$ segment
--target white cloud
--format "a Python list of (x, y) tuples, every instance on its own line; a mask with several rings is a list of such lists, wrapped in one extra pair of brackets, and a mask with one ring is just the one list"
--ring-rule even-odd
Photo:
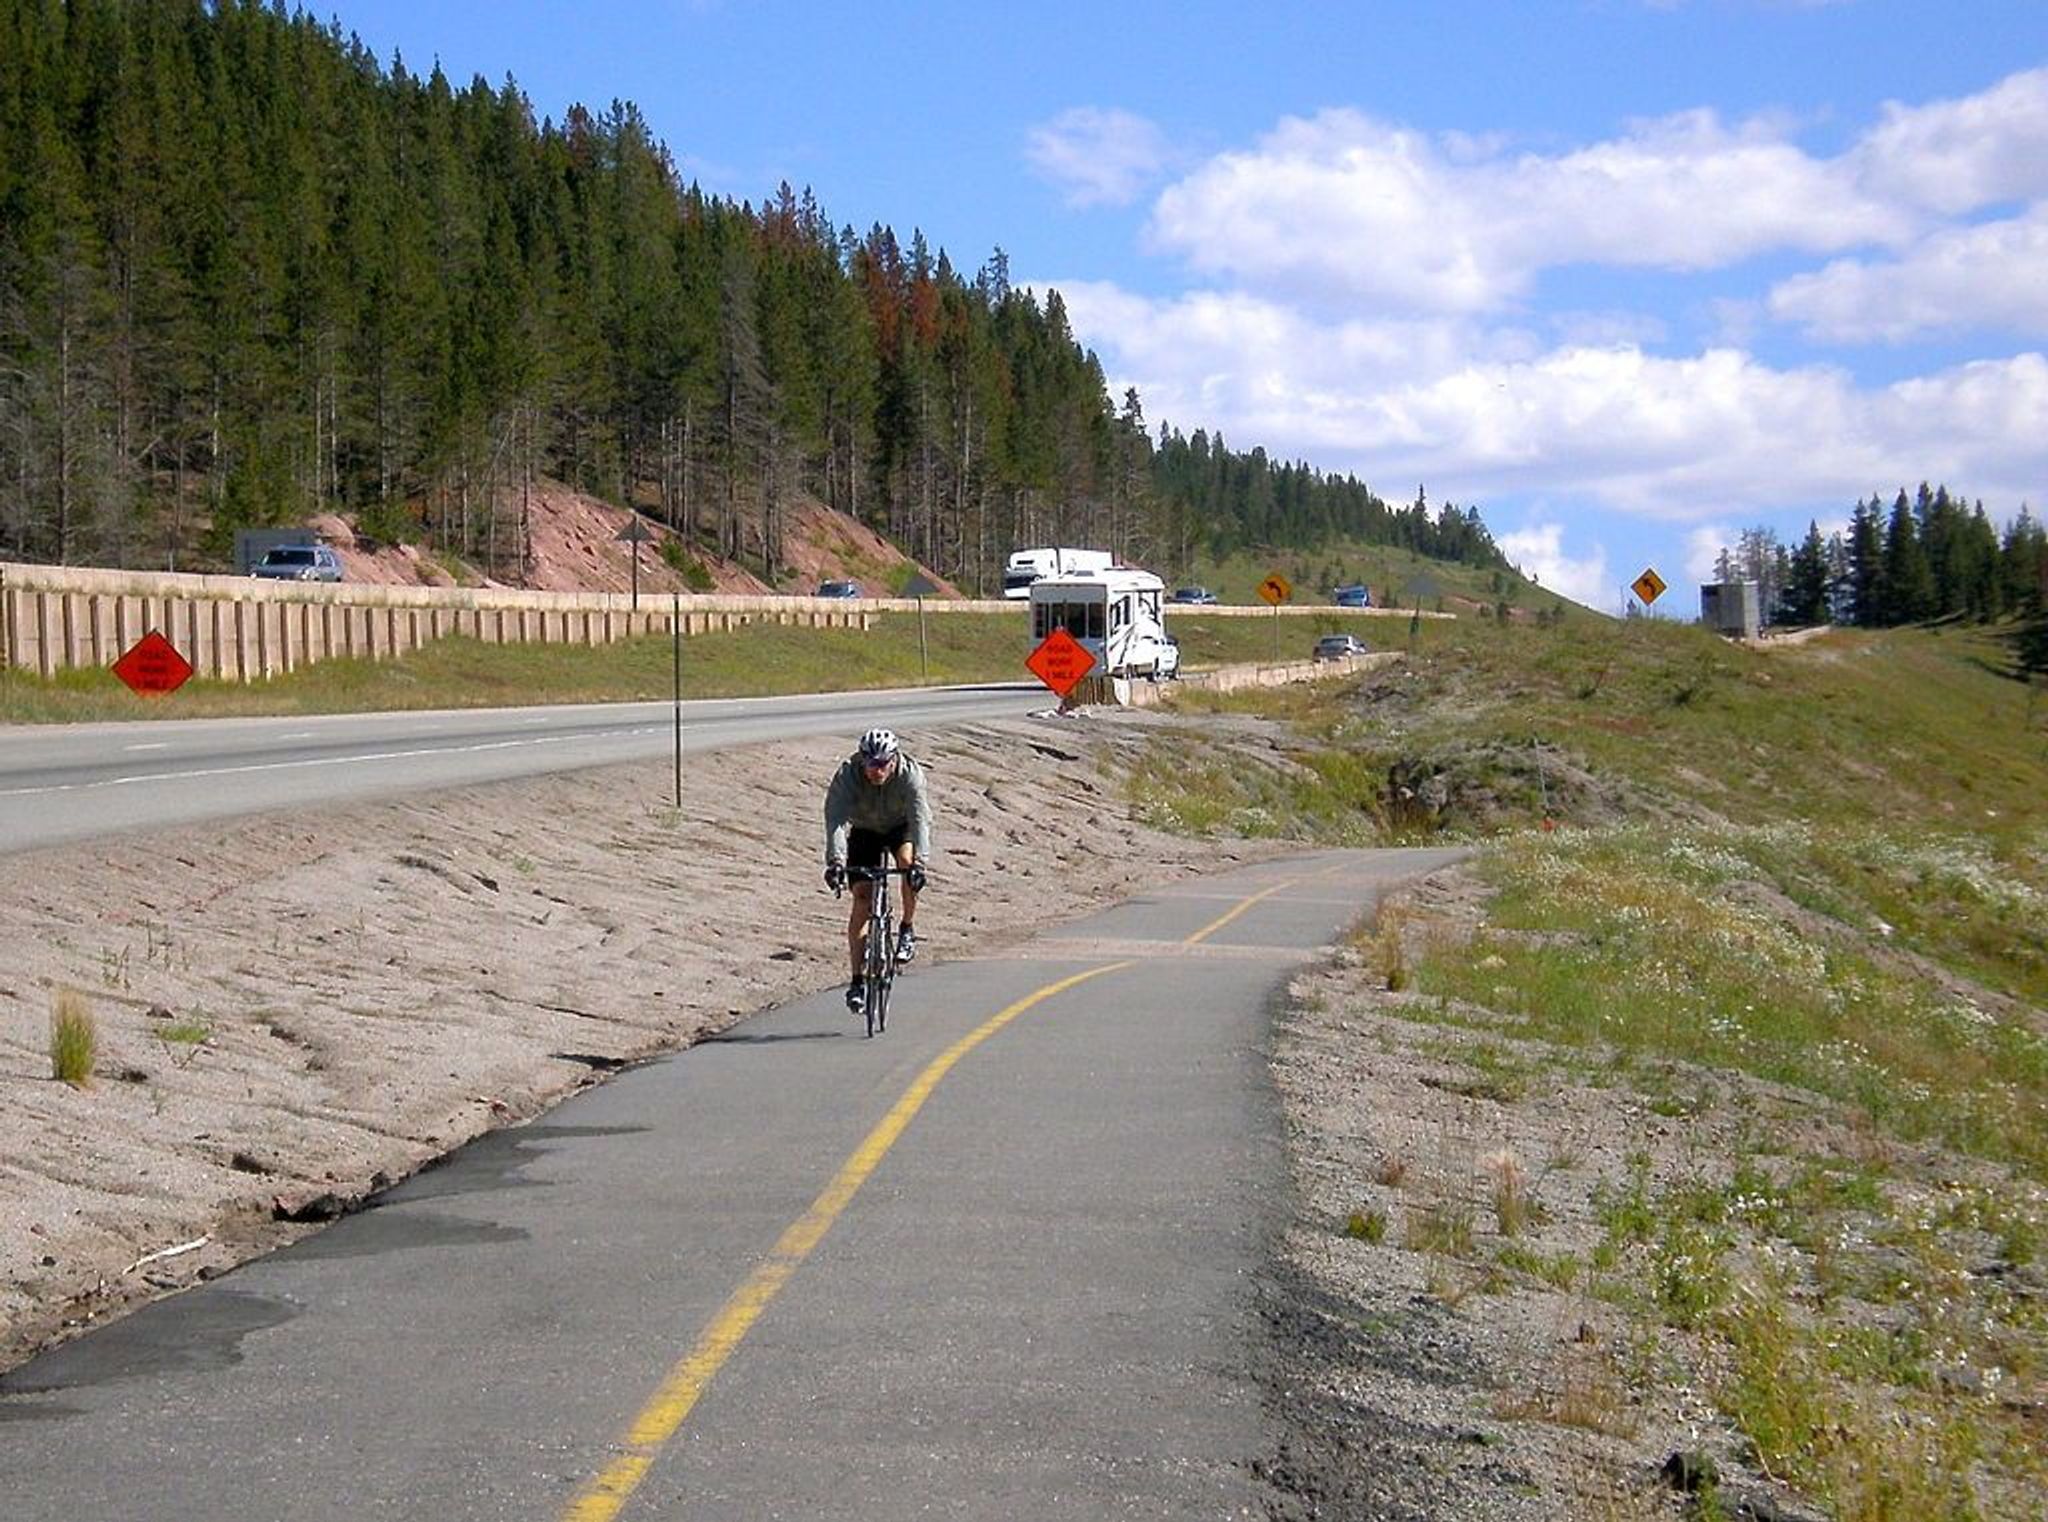
[(1170, 151), (1165, 136), (1153, 122), (1124, 110), (1078, 106), (1031, 130), (1026, 138), (1026, 158), (1039, 176), (1061, 190), (1069, 206), (1126, 205), (1149, 187), (1167, 167)]
[(1897, 341), (1928, 333), (1950, 333), (1978, 329), (2048, 335), (2048, 202), (2020, 217), (1936, 233), (1890, 263), (1838, 260), (1815, 272), (1792, 277), (1773, 287), (1769, 300), (1770, 313), (1780, 320), (1801, 324), (1812, 338), (1850, 342)]
[(1581, 263), (1685, 272), (1722, 268), (1759, 255), (1788, 250), (1822, 254), (1905, 246), (1931, 229), (1932, 219), (2048, 192), (2048, 69), (2016, 74), (1976, 96), (1914, 108), (1887, 105), (1883, 121), (1838, 158), (1813, 157), (1792, 140), (1792, 123), (1766, 117), (1730, 124), (1708, 109), (1633, 123), (1620, 135), (1555, 155), (1518, 152), (1506, 143), (1414, 131), (1347, 108), (1285, 119), (1250, 148), (1219, 155), (1160, 193), (1148, 237), (1204, 274), (1246, 280), (1316, 302), (1372, 302), (1399, 309), (1473, 313), (1498, 309), (1523, 296), (1543, 269)]
[(1874, 193), (1952, 215), (1999, 203), (2048, 195), (2048, 68), (2016, 73), (1977, 95), (1915, 107), (1888, 103), (1881, 123), (1867, 134), (1847, 158), (1857, 178)]
[[(1211, 287), (1153, 299), (1107, 283), (1060, 284), (1076, 334), (1102, 356), (1115, 393), (1136, 384), (1151, 417), (1357, 476), (1397, 501), (1425, 482), (1433, 500), (1480, 505), (1549, 503), (1515, 541), (1544, 583), (1607, 602), (1605, 551), (1572, 556), (1544, 531), (1586, 513), (1661, 525), (1670, 559), (1686, 526), (1700, 531), (1683, 556), (1695, 580), (1736, 525), (1829, 511), (1924, 479), (1945, 481), (2005, 515), (2020, 501), (2048, 501), (2048, 360), (2035, 351), (1955, 365), (1888, 385), (1862, 381), (1846, 365), (1762, 360), (1754, 335), (1773, 321), (1825, 340), (1859, 342), (1986, 327), (2008, 337), (2048, 330), (2048, 69), (2017, 74), (1968, 99), (1886, 109), (1880, 123), (1833, 158), (1806, 153), (1787, 121), (1727, 122), (1704, 110), (1633, 124), (1605, 141), (1540, 155), (1491, 139), (1420, 133), (1346, 109), (1284, 120), (1250, 147), (1217, 156), (1159, 193), (1146, 230), (1152, 245), (1209, 274)], [(1760, 295), (1709, 290), (1684, 315), (1720, 324), (1720, 340), (1673, 354), (1664, 320), (1649, 310), (1542, 311), (1530, 298), (1542, 270), (1572, 264), (1694, 272), (1793, 249), (1838, 258)], [(2018, 216), (2002, 209), (2014, 196), (2039, 202)]]
[(1596, 544), (1589, 555), (1579, 558), (1570, 557), (1563, 548), (1564, 525), (1548, 521), (1502, 535), (1496, 541), (1508, 560), (1547, 589), (1585, 606), (1598, 607), (1611, 603), (1616, 598), (1618, 585), (1610, 580), (1605, 550)]
[(1862, 387), (1839, 366), (1774, 367), (1735, 347), (1669, 359), (1630, 345), (1540, 347), (1526, 332), (1488, 330), (1458, 319), (1320, 324), (1288, 306), (1243, 294), (1197, 293), (1157, 302), (1106, 285), (1061, 285), (1078, 336), (1101, 354), (1115, 389), (1138, 385), (1152, 419), (1222, 431), (1227, 438), (1358, 475), (1386, 494), (1404, 496), (1413, 481), (1462, 503), (1547, 494), (1673, 523), (1721, 520), (1731, 512), (1849, 501), (1922, 479), (1941, 479), (1994, 503), (2048, 498), (2048, 360), (2037, 352), (1961, 365), (1881, 388)]
[(1343, 109), (1284, 121), (1251, 150), (1222, 154), (1161, 193), (1148, 231), (1156, 246), (1180, 253), (1198, 270), (1273, 285), (1305, 298), (1370, 301), (1444, 312), (1481, 312), (1514, 300), (1544, 268), (1580, 262), (1680, 270), (1710, 269), (1780, 247), (1824, 252), (1901, 240), (1917, 228), (1894, 207), (1865, 195), (1838, 169), (1810, 158), (1763, 123), (1727, 127), (1712, 112), (1698, 111), (1638, 125), (1622, 137), (1552, 158), (1435, 139)]

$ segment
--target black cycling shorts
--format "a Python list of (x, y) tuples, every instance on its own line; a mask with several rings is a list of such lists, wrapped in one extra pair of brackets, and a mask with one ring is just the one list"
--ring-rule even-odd
[(886, 857), (910, 839), (910, 831), (907, 823), (888, 831), (876, 831), (855, 827), (850, 830), (847, 866), (856, 868), (883, 865)]

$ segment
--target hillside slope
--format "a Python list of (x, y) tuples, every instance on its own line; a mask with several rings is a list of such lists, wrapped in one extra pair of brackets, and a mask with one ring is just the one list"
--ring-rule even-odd
[[(1783, 648), (1742, 649), (1693, 629), (1640, 620), (1545, 627), (1477, 620), (1423, 629), (1410, 664), (1319, 689), (1227, 703), (1227, 721), (1284, 735), (1267, 765), (1216, 754), (1212, 738), (1164, 741), (1130, 795), (1150, 822), (1337, 843), (1469, 839), (1476, 861), (1387, 906), (1332, 965), (1299, 981), (1274, 1044), (1295, 1142), (1299, 1201), (1275, 1315), (1297, 1356), (1281, 1402), (1297, 1434), (1282, 1479), (1330, 1516), (1697, 1516), (2033, 1522), (2048, 1455), (2048, 719), (1995, 633), (1955, 629), (1829, 634)], [(1716, 1496), (1689, 1507), (1674, 1486), (1687, 1477)]]
[[(685, 545), (669, 525), (555, 481), (542, 480), (527, 499), (507, 491), (496, 505), (498, 556), (480, 550), (472, 561), (410, 543), (384, 543), (359, 534), (350, 519), (330, 514), (314, 518), (309, 526), (340, 552), (348, 580), (372, 584), (505, 586), (548, 591), (627, 592), (635, 583), (631, 545), (618, 534), (637, 517), (650, 537), (640, 545), (637, 585), (644, 595), (711, 591), (723, 594), (811, 593), (825, 579), (854, 579), (868, 596), (887, 595), (918, 569), (947, 597), (959, 592), (864, 524), (803, 495), (785, 508), (784, 579), (773, 585), (742, 565)], [(531, 553), (524, 568), (518, 562), (519, 526), (523, 517), (531, 529)]]

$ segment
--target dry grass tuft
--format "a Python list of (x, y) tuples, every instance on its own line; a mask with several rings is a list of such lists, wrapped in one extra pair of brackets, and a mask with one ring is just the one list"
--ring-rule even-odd
[(1526, 1180), (1521, 1164), (1512, 1150), (1504, 1148), (1482, 1159), (1482, 1168), (1493, 1177), (1492, 1202), (1500, 1235), (1515, 1237), (1530, 1224), (1532, 1213)]
[(61, 989), (56, 994), (51, 1020), (50, 1051), (53, 1077), (76, 1088), (86, 1088), (90, 1083), (96, 1059), (97, 1035), (95, 1018), (83, 995), (74, 989)]
[(1507, 1420), (1537, 1420), (1555, 1425), (1616, 1436), (1631, 1435), (1639, 1423), (1626, 1387), (1610, 1358), (1591, 1348), (1573, 1345), (1563, 1353), (1555, 1386), (1503, 1397), (1496, 1405), (1496, 1414)]

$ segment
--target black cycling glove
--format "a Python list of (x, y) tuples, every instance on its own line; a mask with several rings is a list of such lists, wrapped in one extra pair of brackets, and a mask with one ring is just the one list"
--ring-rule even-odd
[(907, 883), (912, 890), (922, 892), (926, 886), (927, 874), (923, 864), (914, 862), (907, 871)]
[(824, 870), (824, 879), (826, 886), (836, 894), (843, 890), (847, 881), (847, 870), (843, 864), (834, 862), (827, 865)]

